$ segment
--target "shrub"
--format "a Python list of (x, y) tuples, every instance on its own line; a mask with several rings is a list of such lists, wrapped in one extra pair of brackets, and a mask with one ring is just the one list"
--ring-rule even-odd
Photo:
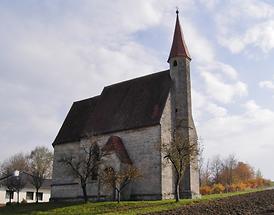
[(253, 189), (258, 187), (257, 182), (257, 180), (255, 179), (252, 179), (248, 180), (247, 184), (248, 182), (248, 187), (252, 188)]
[(271, 186), (271, 180), (264, 179), (264, 186)]
[(229, 192), (233, 192), (237, 191), (237, 187), (236, 184), (232, 184), (227, 186), (228, 187), (227, 190)]
[(216, 194), (223, 193), (225, 189), (225, 188), (222, 184), (218, 183), (219, 184), (214, 184), (212, 190), (213, 193), (218, 193)]
[(211, 187), (206, 185), (204, 187), (203, 185), (200, 189), (201, 196), (202, 195), (207, 195), (211, 193), (212, 191)]
[(256, 179), (257, 187), (261, 187), (264, 186), (264, 179), (262, 178), (258, 178)]
[(21, 202), (21, 204), (26, 204), (27, 202), (26, 198), (25, 200), (24, 198)]
[(246, 189), (247, 187), (247, 185), (245, 183), (241, 182), (236, 184), (235, 183), (236, 191), (241, 191)]

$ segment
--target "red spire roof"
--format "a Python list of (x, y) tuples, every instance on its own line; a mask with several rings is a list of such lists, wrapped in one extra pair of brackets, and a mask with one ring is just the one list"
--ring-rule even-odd
[(169, 63), (170, 58), (177, 57), (185, 57), (191, 60), (191, 58), (184, 40), (183, 34), (181, 30), (178, 14), (179, 13), (177, 9), (176, 14), (177, 14), (175, 28), (173, 39), (173, 41), (170, 53), (168, 60)]

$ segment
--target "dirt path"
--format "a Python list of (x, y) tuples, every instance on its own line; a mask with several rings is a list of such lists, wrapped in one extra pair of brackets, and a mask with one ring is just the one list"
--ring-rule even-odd
[(218, 214), (223, 215), (265, 215), (274, 215), (274, 190), (268, 190), (252, 193), (236, 196), (225, 198), (218, 200), (211, 201), (198, 203), (193, 205), (184, 206), (180, 208), (174, 210), (158, 213), (156, 214), (169, 215), (181, 214), (188, 215), (199, 215), (203, 214), (218, 215)]

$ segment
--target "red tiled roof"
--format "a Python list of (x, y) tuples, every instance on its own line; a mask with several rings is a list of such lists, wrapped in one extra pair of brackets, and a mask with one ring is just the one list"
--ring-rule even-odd
[(173, 41), (170, 53), (168, 60), (169, 63), (170, 58), (177, 57), (185, 57), (191, 60), (191, 58), (189, 52), (185, 43), (183, 34), (181, 30), (180, 22), (179, 21), (178, 12), (176, 12), (177, 14), (175, 28), (173, 39)]
[(127, 152), (126, 148), (125, 148), (121, 138), (117, 136), (111, 136), (108, 140), (104, 147), (103, 146), (102, 150), (105, 151), (111, 152), (112, 151), (116, 153), (122, 163), (132, 164), (132, 162)]

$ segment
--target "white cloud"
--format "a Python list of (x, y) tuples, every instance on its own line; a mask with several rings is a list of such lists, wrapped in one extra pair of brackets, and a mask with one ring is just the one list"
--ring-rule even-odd
[[(274, 127), (273, 123), (274, 119), (274, 112), (268, 109), (263, 108), (257, 104), (252, 99), (243, 105), (243, 112), (239, 114), (235, 114), (217, 115), (199, 125), (199, 131), (201, 136), (206, 144), (206, 153), (208, 158), (216, 154), (224, 156), (231, 154), (236, 154), (239, 159), (250, 163), (257, 168), (260, 168), (264, 172), (266, 177), (273, 177), (268, 169), (269, 163), (273, 163), (271, 154), (274, 149), (273, 138), (274, 140), (274, 135), (273, 131)], [(261, 159), (263, 155), (264, 159)]]
[[(100, 93), (104, 86), (123, 80), (154, 72), (159, 71), (160, 64), (153, 50), (143, 46), (134, 40), (131, 35), (139, 31), (155, 25), (160, 21), (161, 13), (152, 6), (155, 1), (131, 2), (118, 1), (114, 4), (104, 1), (97, 2), (83, 1), (83, 4), (73, 3), (66, 3), (66, 7), (52, 3), (42, 3), (32, 7), (21, 7), (19, 11), (11, 5), (7, 7), (0, 7), (0, 23), (2, 27), (0, 31), (1, 36), (0, 65), (1, 76), (0, 81), (0, 97), (4, 102), (0, 108), (0, 141), (4, 149), (0, 154), (2, 160), (14, 152), (30, 150), (37, 145), (45, 145), (49, 147), (62, 123), (69, 108), (73, 101), (93, 96)], [(45, 11), (51, 15), (44, 16)], [(129, 11), (128, 8), (135, 8)]]
[(274, 16), (274, 7), (270, 4), (263, 1), (253, 0), (246, 0), (242, 1), (228, 1), (221, 4), (215, 17), (218, 29), (218, 39), (221, 45), (225, 46), (227, 48), (233, 53), (239, 53), (249, 48), (258, 48), (266, 53), (274, 48), (274, 24), (273, 20)]
[(219, 0), (201, 0), (199, 1), (209, 9), (212, 10), (216, 7), (219, 2)]
[(209, 103), (206, 108), (207, 111), (215, 117), (222, 117), (227, 115), (227, 110), (224, 108), (217, 105), (213, 103)]
[(185, 23), (183, 27), (186, 36), (185, 39), (186, 41), (190, 51), (190, 55), (192, 56), (193, 60), (197, 61), (200, 64), (211, 64), (215, 59), (215, 54), (211, 44), (206, 38), (201, 36), (200, 32), (195, 28), (190, 20), (185, 20)]
[(220, 39), (221, 43), (228, 48), (229, 48), (232, 53), (238, 53), (251, 46), (259, 48), (264, 52), (266, 53), (273, 49), (274, 47), (274, 21), (270, 20), (272, 21), (267, 21), (256, 25), (246, 30), (246, 32), (242, 35), (236, 35), (226, 38), (224, 37)]
[(274, 90), (274, 85), (272, 81), (261, 81), (260, 83), (259, 81), (259, 86), (262, 88), (267, 88), (271, 90)]
[(220, 102), (225, 103), (230, 103), (233, 101), (234, 97), (239, 97), (246, 96), (248, 93), (246, 84), (240, 81), (235, 82), (237, 83), (232, 84), (228, 84), (223, 81), (218, 75), (212, 73), (206, 72), (202, 72), (201, 74), (204, 79), (206, 86), (207, 94), (211, 97)]

